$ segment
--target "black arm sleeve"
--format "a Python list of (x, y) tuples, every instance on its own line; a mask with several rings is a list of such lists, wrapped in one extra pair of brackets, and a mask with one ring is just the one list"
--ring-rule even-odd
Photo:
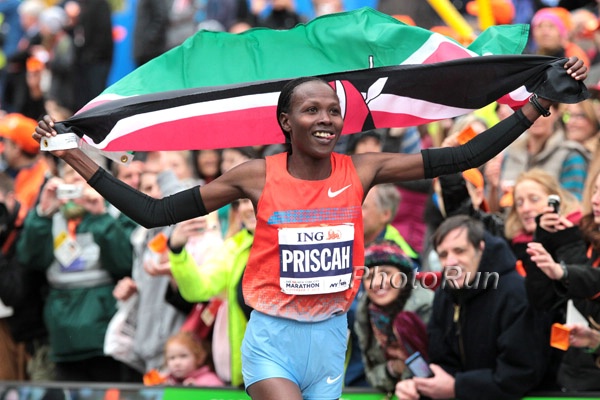
[(88, 183), (109, 202), (129, 217), (146, 228), (165, 226), (207, 214), (206, 208), (200, 195), (199, 185), (161, 199), (155, 199), (138, 191), (109, 174), (100, 167), (93, 176), (89, 179)]
[(494, 157), (515, 140), (532, 124), (519, 109), (514, 114), (503, 120), (491, 128), (481, 133), (465, 144), (457, 147), (435, 148), (421, 150), (423, 161), (425, 178), (432, 178), (438, 176), (455, 173), (480, 166)]

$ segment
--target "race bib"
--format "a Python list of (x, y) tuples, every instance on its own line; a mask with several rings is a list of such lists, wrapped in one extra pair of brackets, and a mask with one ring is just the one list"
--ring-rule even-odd
[(300, 295), (308, 295), (332, 293), (346, 290), (351, 286), (354, 233), (354, 227), (352, 223), (343, 225), (297, 228), (281, 228), (278, 233), (280, 260), (280, 286), (282, 291), (287, 294)]

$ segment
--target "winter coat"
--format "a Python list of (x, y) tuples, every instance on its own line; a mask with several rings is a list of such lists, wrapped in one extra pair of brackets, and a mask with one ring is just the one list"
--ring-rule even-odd
[[(515, 270), (516, 259), (504, 239), (485, 234), (485, 248), (478, 269), (482, 273), (479, 288), (450, 289), (450, 285), (440, 287), (435, 294), (432, 316), (428, 325), (430, 361), (441, 366), (444, 370), (455, 377), (455, 397), (462, 400), (477, 399), (518, 399), (538, 385), (544, 376), (549, 355), (548, 348), (550, 321), (534, 312), (528, 303), (523, 279)], [(486, 274), (498, 273), (497, 288), (492, 274), (486, 287), (481, 286)]]
[(50, 289), (44, 309), (44, 316), (49, 335), (52, 360), (56, 362), (67, 362), (84, 360), (104, 355), (104, 338), (107, 325), (116, 311), (116, 302), (112, 294), (116, 280), (130, 274), (132, 263), (132, 248), (126, 232), (119, 221), (108, 214), (97, 215), (85, 214), (76, 230), (76, 238), (90, 268), (81, 271), (63, 272), (57, 264), (54, 254), (54, 239), (53, 226), (66, 222), (60, 212), (51, 217), (40, 217), (35, 209), (28, 214), (20, 239), (17, 244), (18, 259), (25, 267), (46, 271)]
[[(567, 269), (568, 280), (562, 281), (552, 280), (542, 273), (530, 274), (538, 268), (530, 261), (524, 264), (528, 273), (528, 279), (535, 280), (537, 284), (528, 286), (531, 298), (536, 299), (534, 304), (540, 309), (551, 311), (556, 322), (565, 323), (567, 302), (571, 298), (576, 309), (585, 317), (600, 323), (600, 302), (596, 297), (600, 291), (600, 269), (593, 266), (600, 264), (599, 255), (596, 251), (592, 251), (584, 240), (577, 225), (551, 234), (538, 226), (535, 235), (535, 240), (540, 242), (550, 253), (556, 262), (565, 262)], [(557, 381), (561, 389), (567, 391), (581, 391), (600, 390), (600, 375), (599, 358), (597, 354), (590, 354), (584, 349), (571, 347), (564, 352), (558, 370)]]

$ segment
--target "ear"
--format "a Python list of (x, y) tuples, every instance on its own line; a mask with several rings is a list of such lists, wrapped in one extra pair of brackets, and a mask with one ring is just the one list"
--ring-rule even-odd
[(382, 220), (383, 220), (387, 223), (385, 224), (391, 223), (392, 218), (392, 214), (391, 210), (387, 210), (383, 211), (381, 215), (382, 215)]
[(285, 132), (287, 133), (291, 133), (291, 127), (289, 121), (288, 113), (282, 112), (279, 116), (279, 120), (280, 124)]
[(483, 240), (480, 242), (479, 249), (482, 254), (485, 248), (485, 242)]

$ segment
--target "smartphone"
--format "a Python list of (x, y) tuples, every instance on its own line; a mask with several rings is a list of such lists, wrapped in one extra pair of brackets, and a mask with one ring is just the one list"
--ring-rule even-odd
[(405, 362), (406, 365), (413, 375), (414, 377), (427, 378), (433, 377), (434, 375), (429, 366), (427, 362), (423, 357), (420, 352), (417, 351), (407, 358)]
[(554, 213), (559, 213), (560, 209), (560, 197), (557, 195), (556, 195), (552, 194), (554, 195), (549, 195), (548, 200), (548, 205), (552, 207), (553, 207)]
[(66, 200), (72, 199), (76, 199), (81, 197), (83, 193), (83, 187), (79, 185), (69, 184), (61, 184), (57, 186), (56, 194), (56, 198)]

